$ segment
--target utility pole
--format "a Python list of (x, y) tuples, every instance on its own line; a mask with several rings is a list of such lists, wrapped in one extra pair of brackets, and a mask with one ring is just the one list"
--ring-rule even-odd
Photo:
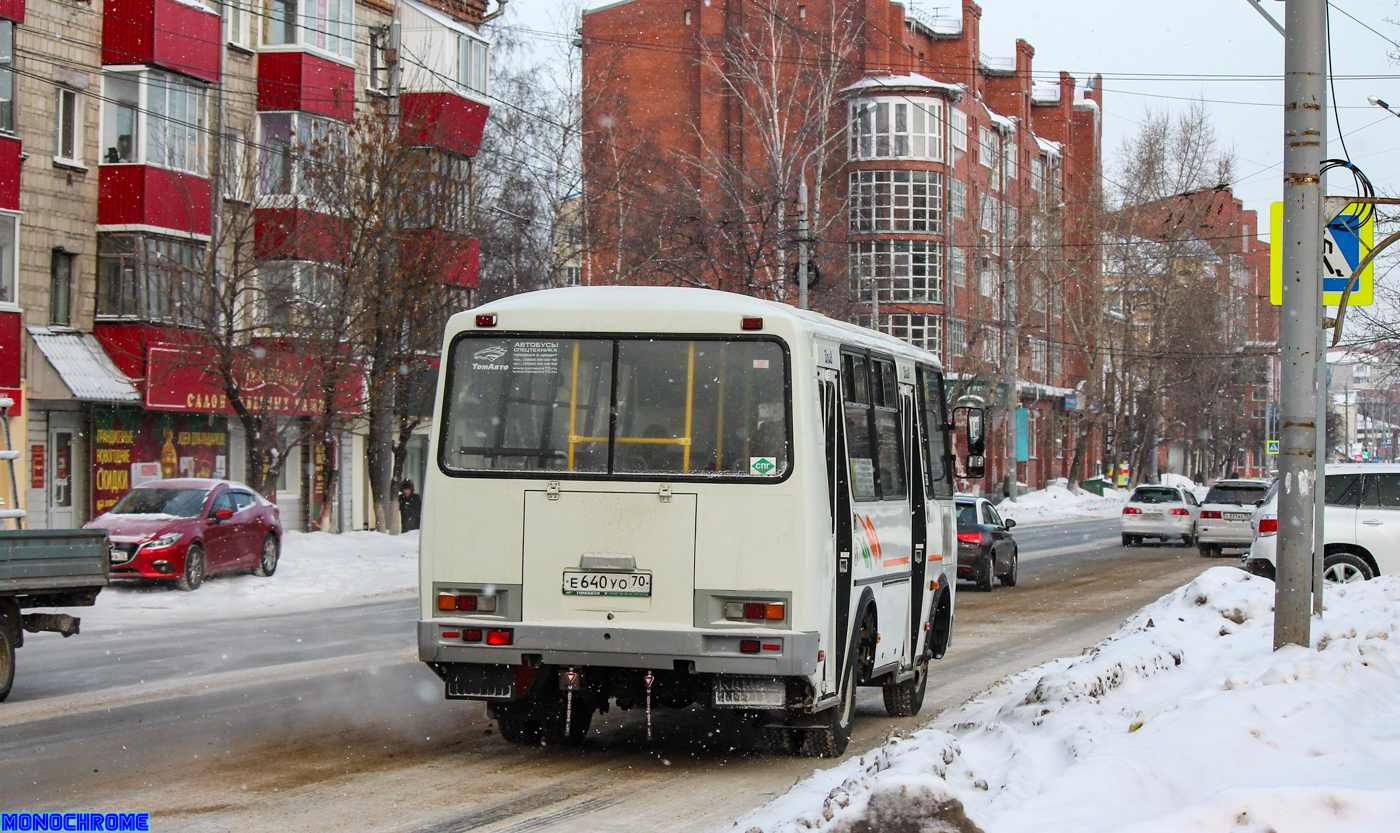
[(1317, 460), (1318, 332), (1321, 322), (1320, 254), (1322, 233), (1320, 176), (1326, 78), (1325, 27), (1326, 0), (1287, 0), (1285, 15), (1285, 105), (1283, 259), (1281, 323), (1280, 470), (1274, 645), (1276, 649), (1288, 644), (1310, 644), (1310, 606), (1315, 517), (1314, 497)]

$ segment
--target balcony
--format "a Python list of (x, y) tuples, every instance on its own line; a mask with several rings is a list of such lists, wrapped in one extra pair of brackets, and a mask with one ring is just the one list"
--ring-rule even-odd
[(258, 56), (258, 111), (300, 111), (324, 116), (344, 122), (353, 120), (355, 68), (306, 51), (260, 52)]
[(479, 148), (489, 111), (485, 104), (449, 92), (436, 91), (404, 93), (401, 97), (402, 137), (410, 145), (436, 148), (467, 156), (475, 156)]
[[(104, 4), (102, 59), (104, 66), (139, 65), (144, 64), (156, 66), (209, 82), (218, 82), (222, 41), (221, 18), (211, 10), (177, 0), (109, 0)], [(16, 0), (0, 0), (1, 4)]]
[(206, 236), (210, 234), (211, 191), (209, 180), (202, 177), (148, 165), (134, 164), (100, 165), (99, 186), (98, 225), (108, 227), (100, 230), (168, 230)]

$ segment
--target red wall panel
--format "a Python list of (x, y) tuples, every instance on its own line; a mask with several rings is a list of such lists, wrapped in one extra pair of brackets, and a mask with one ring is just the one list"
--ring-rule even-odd
[(0, 388), (19, 388), (22, 371), (21, 352), (21, 313), (5, 311), (0, 313)]
[(10, 20), (21, 25), (24, 22), (26, 6), (25, 0), (0, 0), (0, 19)]
[(0, 136), (0, 209), (19, 211), (20, 207), (20, 190), (22, 163), (22, 143), (18, 138), (7, 136)]
[(210, 234), (211, 193), (209, 179), (144, 165), (105, 165), (99, 167), (99, 207), (98, 224), (103, 225), (119, 225), (140, 224), (197, 234)]

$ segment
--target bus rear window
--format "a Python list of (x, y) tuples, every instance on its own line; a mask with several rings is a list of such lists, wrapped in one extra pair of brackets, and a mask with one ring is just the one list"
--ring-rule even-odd
[(563, 472), (598, 475), (725, 476), (764, 479), (784, 476), (789, 468), (786, 354), (777, 342), (759, 340), (459, 338), (451, 350), (439, 460), (447, 473), (501, 470)]

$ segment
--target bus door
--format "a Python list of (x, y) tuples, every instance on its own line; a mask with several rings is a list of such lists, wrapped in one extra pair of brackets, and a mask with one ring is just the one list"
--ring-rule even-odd
[(911, 513), (911, 540), (912, 552), (910, 588), (908, 641), (905, 650), (905, 656), (910, 663), (914, 662), (918, 650), (922, 626), (925, 621), (924, 606), (930, 588), (926, 586), (928, 543), (928, 461), (923, 437), (925, 429), (923, 411), (918, 407), (914, 387), (901, 385), (901, 411), (903, 418), (905, 446), (910, 465)]
[(866, 353), (844, 353), (843, 358), (844, 416), (851, 492), (853, 504), (852, 567), (855, 593), (870, 585), (877, 605), (879, 638), (874, 664), (878, 669), (900, 659), (908, 625), (911, 552), (910, 499), (896, 366), (892, 360)]
[(824, 443), (824, 454), (834, 554), (836, 558), (833, 615), (833, 661), (824, 665), (824, 679), (832, 682), (834, 690), (840, 690), (841, 672), (844, 668), (850, 625), (852, 583), (851, 560), (851, 507), (843, 438), (841, 431), (841, 403), (838, 373), (831, 369), (821, 369), (819, 373), (819, 391)]

